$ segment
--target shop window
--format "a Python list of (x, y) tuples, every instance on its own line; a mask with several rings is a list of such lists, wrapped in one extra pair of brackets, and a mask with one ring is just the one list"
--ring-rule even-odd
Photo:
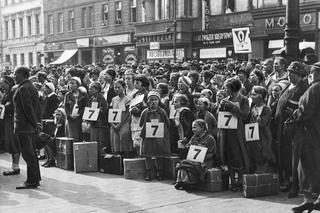
[(28, 30), (27, 28), (28, 35), (29, 37), (32, 33), (32, 21), (31, 16), (27, 16), (27, 26)]
[(22, 37), (23, 37), (24, 33), (24, 28), (23, 30), (24, 25), (23, 22), (23, 18), (19, 18), (19, 33), (20, 31), (19, 36)]
[(53, 15), (48, 15), (48, 34), (53, 34)]
[(86, 19), (87, 15), (86, 12), (86, 8), (82, 8), (81, 13), (81, 28), (85, 28), (86, 26)]
[(89, 7), (88, 10), (88, 18), (87, 27), (89, 28), (93, 27), (93, 7)]
[(57, 25), (58, 23), (57, 29), (58, 27), (58, 33), (62, 33), (63, 31), (63, 14), (62, 13), (58, 13), (58, 20)]
[(68, 30), (70, 31), (74, 31), (75, 27), (75, 13), (72, 9), (72, 11), (69, 11), (68, 16)]
[(130, 22), (136, 22), (136, 13), (137, 1), (135, 0), (130, 0), (131, 4), (130, 17)]
[(40, 33), (40, 16), (41, 15), (37, 14), (35, 16), (35, 23), (36, 27), (35, 25), (36, 34), (39, 35)]
[(116, 10), (116, 24), (121, 24), (122, 20), (122, 2), (116, 2), (115, 4), (116, 8), (115, 6)]
[(16, 23), (15, 19), (13, 19), (11, 20), (12, 28), (12, 38), (16, 38), (16, 25), (15, 27)]
[(103, 7), (103, 11), (102, 15), (103, 13), (102, 17), (103, 25), (107, 25), (108, 23), (109, 9), (109, 5), (108, 4), (104, 4)]

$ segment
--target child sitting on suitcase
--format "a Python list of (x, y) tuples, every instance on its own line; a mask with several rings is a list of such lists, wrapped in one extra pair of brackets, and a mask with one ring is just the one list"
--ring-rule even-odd
[(146, 175), (145, 180), (150, 182), (151, 178), (152, 157), (155, 157), (155, 160), (157, 172), (157, 180), (163, 180), (163, 171), (164, 157), (168, 157), (171, 153), (169, 135), (169, 120), (165, 110), (159, 107), (160, 99), (160, 95), (158, 91), (154, 90), (148, 93), (148, 107), (142, 112), (139, 126), (142, 128), (140, 137), (142, 138), (142, 156), (146, 157), (145, 163), (146, 167)]

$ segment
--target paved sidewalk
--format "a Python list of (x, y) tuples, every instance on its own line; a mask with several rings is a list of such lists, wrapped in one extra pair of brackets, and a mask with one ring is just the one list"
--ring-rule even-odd
[(143, 180), (126, 180), (122, 176), (98, 173), (91, 173), (77, 174), (72, 171), (67, 171), (57, 168), (45, 168), (41, 167), (41, 172), (42, 178), (41, 185), (38, 189), (30, 190), (16, 190), (15, 186), (21, 184), (26, 178), (26, 169), (24, 161), (22, 160), (21, 171), (20, 175), (14, 176), (3, 176), (2, 172), (11, 166), (11, 159), (9, 154), (0, 154), (0, 213), (22, 213), (29, 212), (34, 213), (43, 212), (48, 213), (55, 212), (59, 213), (74, 212), (78, 213), (97, 212), (172, 212), (176, 213), (185, 212), (215, 212), (222, 213), (226, 212), (239, 213), (273, 213), (280, 212), (282, 213), (291, 212), (291, 208), (302, 201), (302, 197), (294, 199), (287, 199), (285, 194), (274, 196), (251, 199), (243, 198), (242, 193), (234, 193), (229, 191), (217, 193), (198, 192), (188, 192), (175, 190), (171, 181), (158, 181), (146, 182)]

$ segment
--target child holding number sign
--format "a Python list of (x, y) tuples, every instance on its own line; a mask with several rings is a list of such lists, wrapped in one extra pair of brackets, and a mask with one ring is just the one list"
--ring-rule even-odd
[[(267, 93), (266, 87), (258, 86), (254, 86), (251, 92), (251, 96), (253, 104), (250, 110), (249, 119), (249, 124), (258, 123), (258, 129), (256, 130), (254, 126), (251, 126), (251, 129), (248, 129), (247, 146), (248, 153), (252, 163), (252, 171), (258, 173), (266, 172), (270, 172), (268, 163), (275, 163), (275, 158), (274, 154), (271, 149), (272, 141), (272, 136), (270, 128), (271, 115), (271, 111), (269, 107), (265, 105), (264, 101), (266, 97)], [(258, 137), (254, 138), (256, 134)], [(248, 141), (252, 139), (252, 137), (253, 141)]]
[[(207, 169), (212, 167), (214, 163), (213, 158), (216, 152), (216, 142), (214, 138), (210, 134), (207, 128), (207, 125), (205, 121), (201, 119), (196, 119), (192, 124), (192, 130), (194, 134), (186, 146), (189, 147), (193, 145), (202, 147), (207, 149), (195, 149), (195, 152), (191, 156), (193, 160), (187, 159), (182, 161), (177, 167), (178, 172), (177, 173), (177, 178), (175, 186), (176, 189), (181, 189), (185, 188), (189, 185), (195, 184), (199, 182), (204, 180), (204, 177)], [(202, 152), (206, 152), (203, 162), (196, 161), (198, 156), (200, 156)]]
[(110, 109), (121, 109), (120, 115), (121, 122), (114, 122), (117, 118), (119, 112), (115, 111), (110, 119), (108, 120), (114, 123), (111, 123), (110, 135), (111, 147), (112, 152), (119, 154), (119, 153), (124, 155), (124, 157), (128, 157), (130, 151), (132, 151), (132, 143), (130, 127), (130, 116), (129, 112), (130, 98), (124, 94), (125, 89), (126, 85), (123, 80), (117, 80), (114, 84), (114, 89), (117, 96), (112, 99)]
[(148, 93), (148, 107), (143, 111), (141, 115), (140, 124), (139, 124), (142, 129), (140, 135), (142, 139), (142, 156), (146, 157), (145, 163), (146, 167), (146, 175), (145, 180), (150, 182), (151, 178), (151, 173), (152, 157), (156, 157), (156, 162), (157, 176), (158, 180), (163, 180), (163, 167), (164, 161), (163, 157), (170, 156), (171, 153), (169, 135), (169, 120), (167, 115), (165, 111), (159, 105), (160, 99), (160, 95), (158, 91), (154, 90)]
[(107, 144), (108, 138), (108, 125), (107, 121), (108, 111), (108, 106), (107, 102), (103, 96), (101, 92), (102, 88), (101, 84), (97, 81), (96, 82), (92, 82), (89, 86), (89, 93), (91, 96), (88, 103), (88, 107), (92, 108), (88, 117), (93, 116), (94, 109), (99, 109), (99, 113), (96, 121), (90, 121), (91, 125), (90, 126), (90, 141), (97, 141), (98, 143), (98, 149), (99, 153), (103, 153), (104, 151), (103, 150), (105, 147), (110, 150), (110, 144)]

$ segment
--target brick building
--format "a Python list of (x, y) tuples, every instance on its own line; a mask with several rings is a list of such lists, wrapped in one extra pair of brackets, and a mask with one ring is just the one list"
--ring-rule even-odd
[(1, 23), (2, 63), (9, 64), (13, 67), (20, 66), (32, 66), (39, 65), (44, 63), (43, 50), (44, 52), (43, 33), (43, 19), (42, 0), (1, 0), (0, 15), (1, 13)]
[(137, 20), (139, 12), (137, 6), (137, 0), (123, 1), (117, 1), (109, 0), (105, 1), (99, 0), (82, 0), (72, 1), (50, 0), (44, 0), (44, 6), (45, 38), (45, 50), (47, 57), (47, 62), (52, 62), (57, 64), (66, 62), (74, 64), (107, 63), (123, 63), (127, 61), (137, 60), (136, 49), (133, 40), (133, 35), (135, 30), (134, 25)]

